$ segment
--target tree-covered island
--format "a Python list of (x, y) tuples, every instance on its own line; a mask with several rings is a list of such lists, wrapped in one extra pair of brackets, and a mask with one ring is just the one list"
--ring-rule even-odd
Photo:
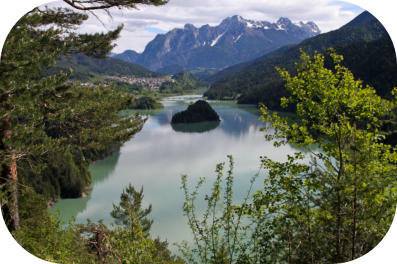
[(194, 103), (190, 105), (189, 105), (187, 109), (181, 112), (176, 113), (172, 118), (171, 122), (172, 124), (183, 123), (189, 123), (208, 122), (212, 121), (216, 122), (220, 122), (220, 119), (218, 115), (215, 111), (210, 105), (209, 103), (203, 100), (199, 100)]

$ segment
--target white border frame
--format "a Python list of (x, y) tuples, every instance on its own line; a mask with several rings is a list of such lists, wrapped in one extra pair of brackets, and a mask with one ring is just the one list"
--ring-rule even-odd
[[(389, 0), (348, 0), (344, 2), (350, 2), (367, 10), (380, 20), (387, 30), (395, 45), (397, 42), (397, 21), (396, 17), (397, 5), (397, 1)], [(6, 228), (3, 218), (0, 216), (0, 263), (13, 263), (17, 264), (22, 263), (36, 264), (51, 263), (42, 260), (32, 255), (22, 248), (13, 238)], [(395, 218), (389, 231), (379, 245), (367, 254), (355, 260), (347, 263), (352, 264), (365, 264), (372, 263), (393, 264), (397, 262), (397, 220)], [(10, 1), (5, 1), (0, 11), (0, 49), (1, 49), (7, 35), (13, 26), (18, 20), (22, 16), (27, 12), (35, 7), (50, 2), (45, 0), (12, 0)]]

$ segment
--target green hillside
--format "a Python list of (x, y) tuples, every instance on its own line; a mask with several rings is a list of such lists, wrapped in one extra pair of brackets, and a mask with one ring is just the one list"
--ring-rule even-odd
[(201, 78), (211, 83), (213, 83), (227, 76), (244, 70), (255, 63), (255, 62), (259, 62), (263, 60), (279, 56), (290, 49), (291, 48), (295, 46), (296, 45), (288, 45), (280, 48), (276, 50), (266, 54), (252, 61), (245, 62), (234, 65), (221, 70), (209, 75), (204, 78)]
[(56, 65), (48, 70), (49, 74), (53, 74), (60, 71), (60, 70), (66, 72), (70, 69), (74, 70), (69, 78), (82, 81), (86, 81), (98, 75), (123, 76), (150, 77), (158, 77), (163, 75), (161, 74), (152, 72), (143, 67), (139, 65), (123, 61), (118, 59), (112, 58), (97, 59), (97, 58), (90, 57), (80, 54), (76, 54), (68, 56), (63, 56), (57, 59)]
[(393, 43), (390, 38), (387, 36), (378, 40), (367, 42), (357, 42), (344, 47), (335, 47), (336, 52), (344, 56), (344, 60), (343, 64), (351, 70), (355, 76), (376, 89), (378, 95), (390, 99), (392, 88), (397, 86), (397, 70), (396, 55)]
[[(275, 52), (276, 55), (268, 54), (262, 59), (258, 59), (244, 69), (240, 71), (226, 76), (213, 83), (210, 89), (204, 94), (211, 99), (238, 99), (238, 103), (263, 103), (272, 109), (279, 109), (280, 98), (287, 95), (283, 87), (283, 83), (275, 69), (276, 65), (293, 73), (295, 64), (299, 59), (301, 50), (313, 55), (314, 51), (323, 52), (332, 47), (346, 47), (337, 49), (346, 56), (345, 63), (360, 78), (374, 85), (385, 82), (379, 74), (368, 74), (368, 71), (372, 72), (370, 68), (366, 69), (365, 62), (369, 63), (376, 60), (388, 62), (384, 65), (391, 73), (395, 70), (389, 67), (395, 65), (395, 55), (393, 47), (386, 31), (379, 21), (368, 12), (364, 12), (348, 24), (337, 30), (322, 34), (306, 40), (299, 44), (289, 48), (280, 55)], [(377, 46), (379, 43), (369, 43), (382, 38), (386, 38), (380, 42), (381, 46)], [(357, 49), (357, 54), (351, 55), (350, 49)], [(359, 70), (355, 70), (359, 63), (362, 63)], [(367, 65), (367, 67), (374, 67), (374, 65)], [(389, 89), (383, 87), (379, 90)], [(350, 59), (349, 56), (355, 56)]]
[(159, 89), (160, 93), (165, 94), (179, 94), (188, 93), (190, 92), (195, 93), (199, 90), (204, 90), (208, 88), (208, 84), (206, 82), (199, 79), (191, 73), (181, 72), (174, 74), (171, 81), (167, 81), (162, 84)]

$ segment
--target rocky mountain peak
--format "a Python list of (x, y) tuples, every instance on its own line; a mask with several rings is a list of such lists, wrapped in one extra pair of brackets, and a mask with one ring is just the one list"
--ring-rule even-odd
[(292, 24), (291, 20), (288, 18), (284, 17), (280, 17), (276, 23), (277, 25), (281, 25), (288, 26)]
[(314, 22), (310, 21), (308, 22), (304, 25), (303, 26), (310, 30), (314, 33), (316, 34), (320, 34), (321, 32), (319, 28)]
[(184, 25), (184, 30), (187, 31), (192, 31), (198, 29), (192, 24), (189, 23)]
[(245, 19), (238, 15), (233, 15), (235, 16), (225, 18), (220, 24), (218, 27), (226, 30), (235, 27), (244, 25)]
[(245, 19), (238, 15), (233, 15), (233, 16), (225, 18), (221, 23), (221, 24), (224, 23), (237, 22), (241, 22), (245, 20)]

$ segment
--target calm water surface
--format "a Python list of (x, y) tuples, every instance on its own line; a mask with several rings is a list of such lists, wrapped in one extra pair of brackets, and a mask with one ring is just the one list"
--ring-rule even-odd
[[(259, 113), (254, 106), (240, 106), (234, 103), (209, 102), (222, 119), (219, 125), (212, 123), (205, 123), (200, 125), (171, 127), (170, 122), (173, 114), (187, 108), (188, 104), (197, 100), (200, 96), (182, 96), (168, 98), (163, 101), (165, 107), (161, 111), (144, 113), (150, 115), (141, 132), (121, 147), (120, 151), (109, 157), (90, 166), (90, 170), (93, 177), (92, 192), (85, 198), (77, 199), (61, 199), (51, 210), (59, 210), (63, 220), (75, 217), (77, 223), (85, 223), (88, 218), (94, 221), (103, 219), (106, 224), (113, 222), (109, 214), (113, 203), (118, 204), (121, 192), (130, 183), (139, 189), (144, 185), (144, 206), (152, 204), (153, 208), (151, 216), (154, 220), (151, 232), (153, 236), (168, 240), (170, 244), (191, 239), (186, 219), (181, 212), (184, 199), (180, 185), (180, 175), (188, 174), (190, 186), (194, 185), (200, 177), (207, 177), (208, 184), (204, 186), (204, 190), (210, 190), (210, 184), (215, 177), (214, 169), (217, 163), (228, 161), (226, 155), (233, 155), (235, 163), (235, 200), (241, 200), (248, 190), (250, 179), (259, 169), (259, 157), (264, 155), (277, 160), (285, 160), (285, 154), (295, 151), (290, 145), (275, 149), (271, 143), (265, 141), (263, 132), (258, 131), (264, 124), (258, 120)], [(265, 175), (260, 175), (253, 189), (261, 188), (262, 180)], [(198, 205), (199, 209), (204, 207), (203, 203)]]

